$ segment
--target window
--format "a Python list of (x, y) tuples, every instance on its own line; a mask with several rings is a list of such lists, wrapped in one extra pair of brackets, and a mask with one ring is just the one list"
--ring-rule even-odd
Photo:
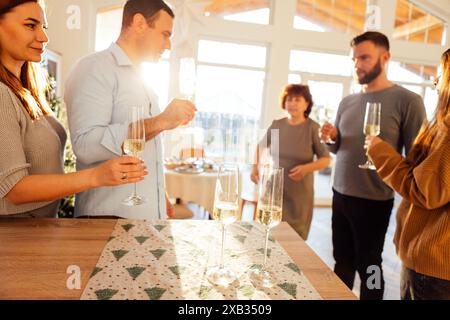
[(264, 47), (251, 45), (223, 42), (204, 40), (199, 41), (198, 59), (200, 62), (209, 63), (225, 64), (228, 65), (243, 66), (260, 68), (264, 68), (266, 64), (266, 48)]
[(242, 162), (247, 162), (254, 151), (243, 154), (243, 146), (247, 150), (249, 146), (255, 146), (255, 133), (261, 114), (261, 109), (265, 84), (267, 48), (263, 46), (206, 40), (200, 40), (198, 48), (198, 59), (196, 93), (195, 101), (199, 111), (196, 117), (196, 126), (205, 129), (204, 137), (205, 149), (209, 156), (217, 155), (226, 150), (226, 155)]
[(320, 109), (324, 109), (329, 116), (333, 118), (344, 95), (350, 93), (352, 81), (352, 63), (349, 56), (308, 51), (292, 50), (290, 60), (290, 68), (289, 83), (302, 83), (308, 85), (312, 94), (314, 103), (314, 107), (311, 114), (311, 119), (318, 120), (318, 113)]
[(426, 66), (418, 64), (401, 63), (399, 62), (393, 61), (389, 64), (388, 73), (388, 78), (398, 84), (401, 85), (407, 89), (418, 94), (424, 98), (424, 102), (427, 112), (427, 116), (430, 120), (437, 105), (437, 94), (432, 82), (437, 72), (437, 66)]
[(205, 15), (208, 16), (218, 17), (226, 20), (244, 22), (266, 25), (270, 24), (271, 8), (272, 0), (246, 1), (227, 1), (209, 0), (203, 5), (202, 9)]
[(120, 31), (122, 20), (123, 9), (120, 7), (116, 7), (112, 8), (102, 9), (97, 13), (96, 24), (96, 30), (95, 51), (101, 51), (106, 49), (117, 39), (120, 34)]
[(393, 81), (399, 82), (418, 83), (431, 82), (432, 78), (436, 75), (437, 71), (437, 67), (431, 66), (426, 66), (415, 64), (402, 63), (393, 61), (389, 64), (388, 73), (388, 78)]
[(445, 45), (446, 38), (446, 30), (448, 26), (445, 22), (423, 10), (408, 0), (397, 0), (395, 28), (393, 35), (394, 39), (433, 44)]
[(424, 103), (426, 108), (427, 116), (428, 119), (432, 119), (435, 113), (438, 101), (438, 93), (436, 89), (435, 88), (427, 87), (425, 90)]
[(160, 109), (164, 110), (167, 105), (169, 101), (169, 93), (170, 71), (170, 63), (169, 61), (170, 55), (168, 51), (166, 51), (159, 62), (160, 63), (143, 63), (141, 67), (141, 74), (144, 81), (146, 85), (152, 88), (154, 92), (158, 95)]
[(290, 58), (290, 70), (295, 71), (299, 71), (313, 73), (348, 76), (352, 75), (352, 64), (349, 56), (315, 52), (292, 50)]
[(357, 34), (363, 32), (364, 28), (366, 11), (366, 0), (297, 0), (297, 11), (294, 20), (294, 28), (298, 29), (322, 32), (336, 32), (350, 34)]
[[(162, 110), (167, 105), (169, 97), (170, 69), (170, 62), (169, 64), (170, 54), (167, 50), (162, 57), (161, 61), (157, 64), (147, 63), (142, 63), (141, 70), (142, 77), (146, 85), (152, 88), (159, 98), (159, 105)], [(111, 8), (102, 9), (98, 11), (96, 19), (96, 29), (95, 50), (98, 52), (106, 49), (119, 37), (121, 28), (123, 9), (122, 7), (109, 7)]]
[(314, 105), (316, 108), (312, 111), (312, 115), (317, 119), (317, 113), (318, 109), (322, 107), (329, 111), (329, 113), (334, 115), (330, 118), (334, 118), (335, 114), (337, 111), (339, 104), (343, 97), (344, 89), (343, 83), (336, 82), (322, 81), (317, 81), (311, 80), (307, 82), (309, 87), (310, 87), (310, 91), (313, 97)]

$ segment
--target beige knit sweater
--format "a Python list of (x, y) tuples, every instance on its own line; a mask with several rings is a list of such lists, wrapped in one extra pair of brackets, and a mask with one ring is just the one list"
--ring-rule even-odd
[(28, 175), (63, 174), (63, 159), (66, 134), (61, 124), (53, 116), (42, 117), (38, 120), (33, 121), (15, 94), (4, 84), (0, 82), (0, 217), (11, 216), (34, 216), (43, 217), (55, 216), (59, 201), (50, 203), (37, 203), (15, 206), (7, 200), (6, 196), (21, 179)]
[(375, 146), (370, 150), (369, 155), (376, 165), (378, 173), (384, 181), (400, 194), (404, 198), (397, 212), (397, 228), (394, 240), (398, 254), (405, 266), (419, 273), (446, 280), (450, 280), (450, 114), (439, 129), (439, 135), (434, 141), (428, 156), (423, 162), (416, 166), (411, 165), (388, 144), (384, 142)]

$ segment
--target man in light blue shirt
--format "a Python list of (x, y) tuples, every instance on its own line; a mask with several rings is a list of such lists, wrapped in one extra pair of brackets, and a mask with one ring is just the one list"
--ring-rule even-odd
[(112, 44), (109, 49), (93, 54), (82, 59), (75, 65), (66, 82), (65, 97), (73, 149), (77, 157), (77, 170), (89, 168), (122, 154), (122, 147), (127, 135), (128, 127), (127, 120), (128, 106), (144, 106), (147, 118), (145, 119), (146, 139), (146, 146), (142, 157), (148, 167), (149, 175), (144, 181), (138, 184), (138, 194), (145, 197), (147, 201), (142, 205), (132, 207), (122, 206), (122, 201), (133, 193), (133, 185), (97, 188), (77, 195), (75, 211), (75, 216), (112, 216), (136, 219), (164, 219), (171, 215), (166, 194), (163, 171), (161, 132), (189, 123), (194, 117), (196, 109), (188, 100), (173, 100), (161, 114), (155, 93), (143, 83), (138, 68), (143, 61), (158, 61), (165, 50), (170, 48), (170, 39), (172, 34), (174, 13), (162, 0), (127, 0), (124, 10), (121, 35), (116, 43)]

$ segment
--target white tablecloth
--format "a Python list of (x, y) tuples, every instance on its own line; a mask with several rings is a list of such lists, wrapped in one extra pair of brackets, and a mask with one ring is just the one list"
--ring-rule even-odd
[(215, 188), (217, 176), (217, 172), (195, 174), (181, 173), (171, 170), (165, 170), (166, 188), (170, 198), (178, 198), (186, 202), (192, 202), (200, 205), (205, 208), (211, 215), (213, 211)]

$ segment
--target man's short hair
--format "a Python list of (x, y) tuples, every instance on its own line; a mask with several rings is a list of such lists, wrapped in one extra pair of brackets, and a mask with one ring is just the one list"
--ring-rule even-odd
[(162, 0), (128, 0), (124, 7), (122, 25), (122, 30), (128, 27), (132, 24), (134, 16), (137, 14), (142, 14), (147, 21), (147, 23), (151, 26), (153, 25), (154, 21), (158, 18), (160, 10), (162, 10), (169, 14), (173, 19), (175, 16), (171, 8)]
[(379, 32), (373, 31), (369, 31), (355, 37), (351, 42), (352, 47), (357, 45), (365, 41), (370, 41), (376, 45), (377, 46), (385, 48), (388, 52), (390, 49), (390, 44), (388, 38), (383, 34)]

